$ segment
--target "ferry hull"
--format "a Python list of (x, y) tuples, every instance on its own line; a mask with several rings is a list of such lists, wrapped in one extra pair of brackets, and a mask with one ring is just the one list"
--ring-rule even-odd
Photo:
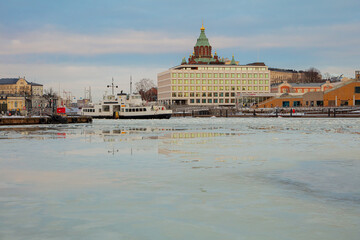
[(173, 114), (158, 114), (154, 115), (131, 115), (133, 116), (129, 115), (130, 116), (119, 115), (118, 119), (170, 119), (172, 115)]

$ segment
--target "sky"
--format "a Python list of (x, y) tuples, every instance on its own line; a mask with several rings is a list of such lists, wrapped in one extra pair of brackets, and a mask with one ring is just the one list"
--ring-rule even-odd
[(118, 87), (128, 93), (131, 75), (134, 83), (146, 77), (157, 83), (157, 74), (181, 63), (182, 57), (187, 57), (192, 53), (203, 20), (209, 42), (220, 57), (231, 58), (233, 54), (236, 60), (243, 64), (260, 61), (270, 67), (303, 70), (313, 67), (317, 68), (323, 73), (329, 73), (335, 76), (342, 74), (347, 77), (354, 77), (354, 71), (360, 69), (360, 0), (314, 0), (310, 1), (278, 0), (267, 1), (259, 0), (244, 1), (240, 0), (215, 1), (209, 0), (176, 1), (164, 0), (135, 0), (131, 1), (117, 0), (64, 0), (60, 1), (38, 0), (0, 0), (0, 78), (25, 76), (28, 81), (43, 84), (45, 89), (52, 88), (56, 91), (70, 91), (78, 98), (83, 97), (85, 87), (91, 87), (93, 96), (98, 99), (104, 94), (113, 77)]

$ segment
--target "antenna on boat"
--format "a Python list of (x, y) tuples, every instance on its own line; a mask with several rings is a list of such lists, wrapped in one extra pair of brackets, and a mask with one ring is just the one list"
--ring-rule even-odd
[(132, 76), (130, 74), (130, 94), (132, 94)]
[(114, 88), (118, 88), (118, 86), (116, 85), (114, 85), (114, 78), (112, 78), (112, 84), (111, 85), (107, 85), (108, 88), (110, 88), (111, 86), (112, 90), (112, 95), (114, 95)]

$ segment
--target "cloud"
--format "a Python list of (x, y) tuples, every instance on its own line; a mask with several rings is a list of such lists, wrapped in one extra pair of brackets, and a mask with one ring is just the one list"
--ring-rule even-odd
[(142, 66), (128, 66), (124, 67), (114, 66), (100, 66), (78, 65), (50, 64), (0, 64), (0, 78), (11, 77), (26, 76), (27, 81), (43, 84), (45, 89), (53, 88), (56, 92), (65, 90), (72, 92), (73, 96), (82, 97), (84, 94), (84, 88), (91, 86), (93, 99), (97, 101), (102, 98), (102, 95), (107, 91), (111, 91), (106, 86), (111, 83), (111, 79), (114, 78), (114, 82), (118, 87), (119, 91), (129, 92), (129, 87), (130, 77), (131, 75), (134, 83), (143, 78), (151, 78), (156, 84), (157, 80), (157, 73), (158, 73), (167, 69)]
[(217, 46), (217, 48), (232, 48), (236, 47), (253, 49), (262, 48), (331, 48), (354, 47), (358, 48), (358, 43), (360, 40), (360, 23), (352, 23), (350, 24), (343, 24), (324, 26), (314, 26), (300, 27), (276, 29), (269, 33), (264, 33), (250, 36), (232, 37), (216, 37), (212, 38), (213, 46)]
[[(9, 36), (4, 32), (0, 32), (0, 55), (39, 54), (93, 55), (106, 54), (152, 54), (190, 52), (196, 41), (197, 36), (190, 36), (184, 33), (184, 37), (177, 37), (179, 33), (174, 34), (170, 32), (140, 31), (129, 30), (104, 34), (82, 34), (58, 31), (50, 27), (45, 29), (29, 32), (14, 36)], [(345, 50), (354, 54), (354, 50), (359, 50), (360, 33), (360, 23), (351, 23), (349, 24), (343, 24), (324, 26), (312, 26), (276, 29), (269, 32), (256, 34), (245, 36), (233, 36), (213, 36), (209, 39), (214, 49), (234, 48), (245, 49), (256, 49), (260, 48), (264, 49), (279, 48), (318, 48), (322, 49), (327, 48), (334, 48), (340, 51)]]
[(6, 33), (0, 33), (0, 54), (4, 55), (21, 54), (58, 54), (81, 55), (113, 54), (116, 53), (141, 53), (146, 54), (176, 52), (187, 49), (194, 43), (194, 39), (190, 38), (170, 38), (167, 34), (160, 32), (154, 32), (136, 31), (130, 30), (117, 33), (101, 35), (89, 35), (74, 33), (62, 32), (50, 29), (42, 30), (24, 33), (13, 37), (5, 37)]

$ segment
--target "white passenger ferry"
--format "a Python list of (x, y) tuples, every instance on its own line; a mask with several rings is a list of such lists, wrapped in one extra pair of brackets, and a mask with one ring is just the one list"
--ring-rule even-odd
[(98, 104), (94, 104), (93, 106), (84, 108), (81, 110), (81, 114), (86, 116), (90, 116), (94, 118), (103, 118), (126, 119), (169, 119), (172, 114), (172, 110), (167, 110), (165, 106), (159, 105), (152, 103), (145, 104), (142, 100), (140, 94), (126, 94), (121, 92), (116, 95), (108, 95), (104, 96), (103, 100)]

